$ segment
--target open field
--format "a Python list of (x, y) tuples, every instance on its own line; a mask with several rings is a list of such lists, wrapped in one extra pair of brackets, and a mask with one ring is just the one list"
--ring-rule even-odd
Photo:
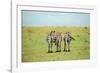
[[(67, 26), (59, 27), (54, 26), (52, 27), (27, 27), (23, 26), (22, 29), (22, 62), (32, 62), (47, 61), (54, 61), (69, 60), (78, 60), (89, 59), (90, 57), (90, 33), (89, 28), (81, 27), (65, 27)], [(54, 53), (47, 53), (48, 49), (48, 45), (46, 39), (47, 34), (52, 30), (54, 30), (58, 32), (62, 32), (62, 36), (63, 34), (63, 33), (68, 31), (69, 33), (70, 31), (72, 35), (75, 39), (76, 40), (72, 40), (71, 45), (71, 52), (63, 52), (64, 47), (64, 43), (62, 40), (62, 46), (61, 50), (63, 51), (59, 52), (55, 52), (56, 48), (54, 45), (53, 48)]]

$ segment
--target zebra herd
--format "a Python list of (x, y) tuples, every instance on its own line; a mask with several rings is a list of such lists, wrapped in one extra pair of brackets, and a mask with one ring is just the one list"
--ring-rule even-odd
[(66, 52), (70, 52), (70, 46), (71, 40), (75, 40), (71, 35), (71, 33), (69, 32), (65, 32), (63, 36), (62, 37), (62, 33), (59, 33), (55, 31), (51, 31), (48, 35), (47, 37), (48, 47), (48, 53), (52, 53), (54, 51), (52, 49), (54, 43), (56, 47), (56, 52), (61, 52), (61, 44), (63, 40), (64, 42), (64, 50), (62, 51)]

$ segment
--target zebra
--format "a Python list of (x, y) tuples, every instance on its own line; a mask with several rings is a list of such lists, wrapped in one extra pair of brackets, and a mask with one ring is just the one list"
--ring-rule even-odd
[(48, 53), (52, 53), (52, 49), (51, 42), (51, 37), (49, 33), (47, 37), (48, 47)]
[(57, 48), (56, 47), (56, 52), (60, 52), (61, 50), (61, 44), (62, 38), (60, 32), (59, 34), (54, 31), (52, 31), (48, 34), (47, 38), (48, 46), (48, 53), (52, 53), (53, 51), (52, 52), (53, 42), (55, 44)]
[[(69, 52), (70, 52), (70, 46), (71, 40), (75, 40), (71, 35), (71, 33), (70, 32), (66, 32), (64, 35), (64, 40), (63, 38), (64, 42), (64, 50), (62, 51)], [(67, 47), (68, 47), (68, 48), (67, 49)]]
[(58, 33), (56, 36), (56, 43), (57, 51), (55, 52), (61, 52), (61, 47), (62, 37), (61, 33)]

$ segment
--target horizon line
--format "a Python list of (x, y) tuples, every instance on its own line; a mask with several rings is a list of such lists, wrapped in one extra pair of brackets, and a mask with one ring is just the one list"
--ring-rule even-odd
[(22, 25), (23, 28), (24, 26), (27, 27), (90, 27), (90, 25), (74, 25), (76, 26), (70, 25), (65, 26), (67, 25), (60, 25), (62, 26), (58, 25), (47, 25), (49, 26), (45, 25), (40, 25), (42, 26), (38, 25), (40, 26), (32, 25)]

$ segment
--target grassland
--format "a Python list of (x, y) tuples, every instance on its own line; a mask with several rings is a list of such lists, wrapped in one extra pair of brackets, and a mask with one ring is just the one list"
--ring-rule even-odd
[[(90, 57), (90, 41), (89, 43), (90, 39), (89, 37), (90, 33), (89, 28), (79, 27), (65, 27), (67, 26), (59, 27), (27, 27), (23, 26), (22, 29), (22, 62), (32, 62), (47, 61), (55, 61), (70, 60), (78, 60), (89, 59)], [(56, 48), (54, 45), (53, 48), (54, 53), (47, 53), (48, 49), (48, 45), (46, 41), (46, 38), (47, 34), (52, 30), (54, 30), (58, 32), (62, 32), (63, 33), (69, 31), (67, 32), (71, 32), (72, 36), (76, 39), (72, 41), (71, 44), (71, 52), (63, 52), (63, 40), (62, 43), (62, 52), (55, 53)]]

